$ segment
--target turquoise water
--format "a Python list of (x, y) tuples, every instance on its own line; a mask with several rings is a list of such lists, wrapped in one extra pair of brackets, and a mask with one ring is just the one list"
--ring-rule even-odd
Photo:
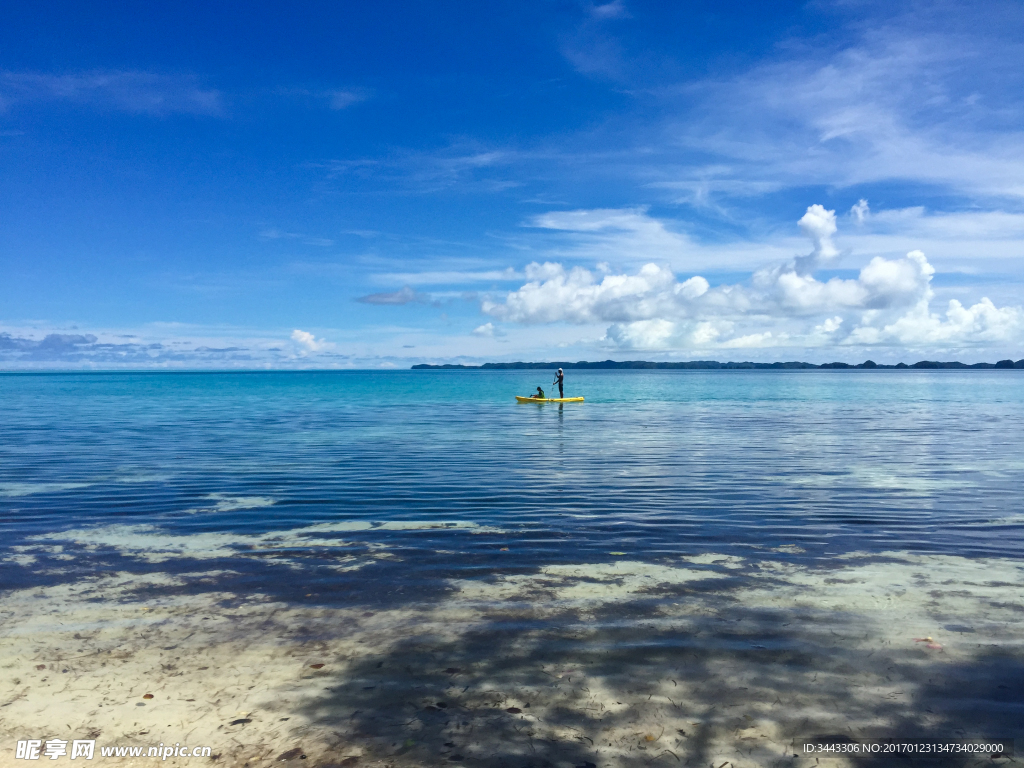
[[(231, 568), (232, 578), (261, 589), (307, 589), (311, 582), (326, 596), (376, 596), (436, 588), (448, 577), (483, 577), (555, 563), (651, 558), (680, 554), (781, 551), (784, 557), (825, 562), (842, 553), (898, 550), (1021, 557), (1024, 522), (1024, 377), (1013, 371), (568, 371), (566, 396), (585, 395), (584, 404), (517, 404), (512, 397), (551, 383), (550, 371), (393, 371), (385, 372), (62, 374), (0, 374), (0, 558), (5, 558), (0, 587), (59, 581), (99, 570)], [(345, 569), (351, 558), (384, 553), (371, 568)], [(286, 535), (265, 553), (261, 543), (274, 533)], [(288, 578), (281, 577), (283, 556), (289, 557)]]

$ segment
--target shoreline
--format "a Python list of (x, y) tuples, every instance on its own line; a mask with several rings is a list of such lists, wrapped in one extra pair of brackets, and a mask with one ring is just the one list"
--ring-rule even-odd
[(771, 370), (803, 370), (807, 369), (860, 370), (890, 369), (897, 370), (935, 370), (940, 369), (963, 370), (1001, 370), (1024, 369), (1024, 359), (1016, 361), (1004, 360), (994, 363), (983, 363), (967, 364), (955, 361), (944, 362), (923, 360), (910, 365), (902, 363), (892, 365), (875, 363), (869, 360), (859, 364), (851, 364), (840, 362), (817, 364), (796, 361), (768, 363), (701, 361), (677, 362), (621, 361), (535, 362), (487, 363), (477, 365), (455, 364), (418, 364), (411, 366), (411, 370), (525, 370), (559, 368), (570, 370)]
[(855, 364), (836, 362), (817, 364), (795, 361), (769, 363), (701, 361), (675, 362), (630, 361), (524, 362), (469, 364), (415, 364), (408, 367), (389, 366), (378, 368), (182, 368), (80, 368), (72, 367), (50, 368), (0, 368), (0, 376), (97, 375), (121, 374), (126, 375), (209, 375), (232, 374), (250, 375), (269, 374), (338, 374), (403, 372), (413, 370), (468, 370), (501, 371), (561, 368), (568, 370), (699, 370), (776, 371), (807, 370), (951, 370), (959, 371), (978, 370), (1024, 370), (1024, 359), (1013, 361), (1008, 359), (992, 363), (967, 364), (956, 361), (932, 361), (924, 360), (911, 364), (876, 364), (871, 361)]

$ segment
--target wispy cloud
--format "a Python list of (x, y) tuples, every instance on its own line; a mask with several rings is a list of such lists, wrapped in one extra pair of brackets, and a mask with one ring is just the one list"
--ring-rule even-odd
[(331, 110), (342, 110), (364, 101), (369, 97), (367, 92), (363, 90), (351, 89), (344, 89), (342, 90), (333, 90), (322, 92), (319, 96), (324, 99)]
[(621, 0), (612, 0), (614, 1), (601, 4), (595, 4), (589, 7), (588, 11), (592, 17), (599, 19), (628, 18), (630, 15), (623, 1)]
[(270, 335), (247, 332), (242, 329), (206, 329), (173, 323), (156, 323), (142, 331), (129, 333), (108, 330), (84, 333), (60, 331), (41, 332), (25, 329), (11, 329), (0, 332), (0, 369), (239, 369), (307, 367), (311, 365), (330, 367), (351, 367), (351, 355), (340, 351), (337, 344), (317, 337), (313, 333), (297, 329), (289, 334)]
[[(840, 49), (797, 40), (779, 46), (764, 60), (732, 74), (669, 83), (664, 71), (645, 81), (646, 67), (635, 61), (628, 67), (627, 88), (633, 107), (574, 134), (532, 138), (515, 146), (466, 140), (432, 151), (392, 151), (386, 156), (325, 163), (336, 180), (352, 174), (362, 181), (376, 180), (390, 192), (427, 194), (448, 191), (496, 193), (514, 187), (536, 191), (574, 200), (581, 185), (614, 186), (625, 200), (685, 204), (738, 224), (733, 205), (749, 208), (757, 199), (810, 187), (854, 188), (857, 198), (867, 194), (866, 185), (893, 184), (925, 188), (957, 206), (1019, 205), (1024, 196), (1024, 75), (1012, 63), (1024, 60), (1024, 44), (1008, 39), (990, 39), (952, 28), (921, 30), (909, 19), (888, 19), (887, 24), (848, 29), (850, 43)], [(580, 67), (616, 70), (620, 53), (614, 26), (585, 12), (585, 36), (571, 41)]]
[(284, 231), (277, 228), (268, 228), (259, 232), (259, 238), (267, 240), (290, 239), (295, 239), (303, 237), (301, 234)]
[(852, 185), (897, 180), (945, 186), (958, 193), (1024, 197), (1024, 133), (1008, 115), (1024, 116), (1024, 105), (1019, 95), (1006, 98), (1022, 77), (1004, 64), (994, 64), (1007, 72), (1004, 80), (970, 78), (969, 72), (990, 68), (994, 62), (1019, 61), (1024, 51), (1019, 43), (982, 41), (949, 32), (922, 34), (909, 29), (871, 30), (857, 43), (823, 58), (807, 47), (755, 67), (731, 79), (708, 79), (658, 91), (665, 104), (677, 103), (685, 118), (665, 123), (663, 136), (666, 146), (716, 159), (710, 164), (693, 164), (675, 184), (700, 189), (701, 184), (730, 193), (729, 182), (742, 181), (791, 186), (811, 184)]
[[(791, 223), (776, 227), (761, 221), (738, 221), (734, 230), (725, 237), (699, 238), (687, 231), (696, 227), (692, 218), (653, 217), (646, 206), (632, 208), (555, 211), (527, 218), (521, 248), (538, 254), (545, 260), (590, 264), (605, 262), (622, 267), (640, 265), (652, 261), (668, 264), (677, 271), (751, 271), (770, 261), (790, 258), (804, 248)], [(851, 197), (851, 202), (864, 218), (852, 210), (841, 218), (847, 226), (843, 233), (844, 250), (863, 254), (896, 256), (918, 248), (927, 252), (932, 262), (947, 271), (1006, 271), (1013, 260), (1024, 258), (1024, 214), (998, 210), (930, 211), (923, 207), (872, 210), (865, 200), (863, 209)]]
[(613, 262), (658, 260), (678, 263), (694, 245), (687, 235), (670, 229), (666, 222), (647, 214), (647, 207), (619, 209), (586, 209), (549, 212), (532, 217), (524, 223), (528, 227), (550, 231), (559, 235), (557, 241), (548, 245), (547, 257)]
[(373, 276), (377, 282), (403, 283), (410, 285), (460, 285), (484, 282), (506, 282), (521, 279), (523, 274), (511, 268), (503, 269), (475, 270), (430, 270), (418, 272), (406, 272), (380, 273)]
[[(562, 154), (556, 161), (577, 165), (577, 177), (615, 170), (621, 177), (667, 191), (671, 200), (726, 214), (730, 200), (747, 205), (751, 198), (807, 186), (846, 187), (893, 182), (926, 186), (937, 194), (979, 202), (999, 197), (1019, 203), (1024, 194), (1024, 71), (1020, 8), (1012, 3), (984, 2), (958, 5), (938, 2), (886, 7), (868, 3), (810, 4), (803, 11), (810, 16), (828, 12), (833, 29), (819, 37), (781, 39), (759, 59), (741, 67), (739, 59), (719, 62), (706, 77), (681, 78), (686, 62), (671, 63), (681, 52), (670, 48), (662, 55), (639, 42), (632, 25), (609, 22), (627, 9), (620, 4), (586, 5), (575, 29), (560, 41), (563, 55), (579, 73), (613, 81), (619, 94), (633, 101), (607, 120), (574, 136), (572, 157)], [(600, 148), (618, 147), (621, 155), (611, 164)]]
[(366, 101), (374, 95), (370, 89), (359, 87), (345, 87), (341, 88), (321, 87), (286, 87), (275, 90), (276, 95), (285, 99), (294, 100), (310, 107), (326, 108), (337, 111), (344, 110), (355, 105)]
[(355, 299), (357, 302), (376, 305), (404, 305), (414, 303), (426, 303), (430, 298), (422, 294), (418, 293), (409, 286), (405, 286), (398, 291), (375, 293), (362, 296)]
[(336, 160), (315, 164), (327, 170), (328, 179), (337, 181), (353, 175), (363, 181), (377, 181), (385, 185), (388, 191), (418, 194), (428, 194), (450, 190), (466, 192), (480, 192), (497, 193), (519, 187), (522, 183), (521, 179), (513, 177), (513, 172), (524, 161), (521, 153), (512, 148), (483, 147), (473, 144), (454, 144), (432, 151), (395, 150), (383, 157)]
[(83, 72), (57, 74), (40, 72), (0, 72), (0, 106), (10, 108), (19, 104), (51, 102), (157, 116), (180, 114), (219, 116), (225, 114), (225, 105), (221, 91), (203, 86), (196, 77), (189, 75), (170, 75), (134, 70), (92, 70)]
[(582, 4), (583, 17), (572, 31), (562, 39), (561, 53), (577, 71), (585, 75), (620, 80), (631, 63), (625, 47), (620, 39), (608, 29), (608, 23), (617, 19), (631, 18), (630, 14), (623, 0), (615, 0), (605, 3), (595, 3), (587, 2)]
[(261, 231), (257, 236), (262, 240), (300, 240), (303, 244), (322, 247), (327, 247), (332, 246), (336, 243), (333, 239), (313, 236), (309, 236), (299, 233), (284, 231), (277, 228), (269, 228)]
[(40, 339), (0, 332), (0, 364), (15, 364), (19, 367), (36, 364), (81, 364), (121, 367), (173, 366), (177, 364), (216, 364), (254, 362), (253, 350), (233, 345), (213, 346), (206, 344), (186, 344), (169, 340), (163, 343), (159, 342), (102, 340), (93, 334), (48, 333)]

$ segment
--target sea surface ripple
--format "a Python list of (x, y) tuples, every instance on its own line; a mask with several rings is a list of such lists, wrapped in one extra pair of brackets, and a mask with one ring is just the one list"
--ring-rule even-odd
[[(254, 373), (0, 374), (0, 558), (5, 558), (1, 586), (22, 585), (83, 569), (124, 567), (125, 560), (184, 569), (208, 540), (242, 553), (271, 552), (230, 566), (260, 585), (278, 578), (283, 557), (290, 573), (304, 566), (318, 583), (381, 579), (416, 584), (431, 576), (470, 578), (549, 564), (686, 555), (772, 552), (796, 559), (825, 560), (850, 552), (911, 551), (1019, 558), (1023, 552), (1021, 494), (1024, 481), (1024, 377), (1015, 371), (568, 371), (566, 395), (585, 395), (583, 404), (517, 404), (513, 397), (549, 384), (549, 371), (421, 371)], [(391, 558), (387, 568), (344, 567), (356, 555), (383, 557)], [(164, 555), (147, 554), (147, 536)]]

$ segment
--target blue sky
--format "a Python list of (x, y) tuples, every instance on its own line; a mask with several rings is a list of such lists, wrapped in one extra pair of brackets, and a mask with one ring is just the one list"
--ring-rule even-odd
[(617, 2), (401, 3), (190, 4), (24, 3), (7, 10), (0, 38), (0, 368), (122, 368), (403, 367), (416, 362), (565, 359), (986, 360), (1024, 357), (1024, 7), (1019, 3), (663, 3)]

